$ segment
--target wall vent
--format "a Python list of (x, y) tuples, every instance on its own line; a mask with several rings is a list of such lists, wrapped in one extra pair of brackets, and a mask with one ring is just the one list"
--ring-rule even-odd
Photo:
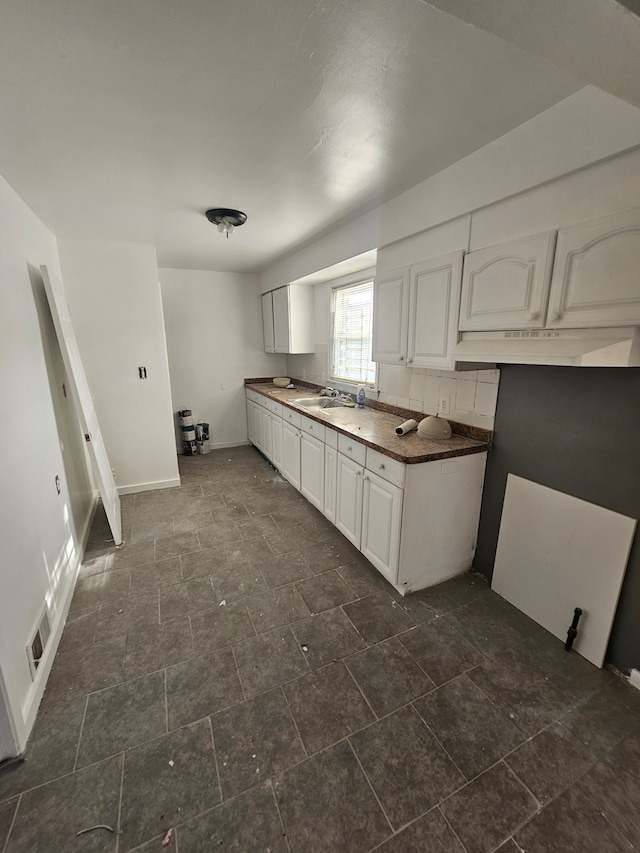
[(26, 650), (30, 668), (32, 680), (35, 680), (38, 668), (44, 653), (50, 634), (50, 627), (49, 616), (45, 605), (42, 612), (34, 635)]

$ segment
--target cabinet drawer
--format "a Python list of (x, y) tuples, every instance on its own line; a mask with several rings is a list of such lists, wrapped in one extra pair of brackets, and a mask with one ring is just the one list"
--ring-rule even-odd
[(325, 431), (325, 444), (332, 448), (337, 449), (338, 445), (338, 433), (334, 430), (326, 426)]
[(289, 408), (283, 406), (282, 417), (284, 421), (289, 423), (297, 427), (300, 427), (301, 414)]
[(260, 399), (260, 395), (258, 394), (254, 391), (250, 389), (246, 389), (246, 396), (247, 400), (249, 400), (253, 402), (258, 403)]
[(324, 443), (325, 437), (325, 427), (321, 424), (305, 416), (301, 415), (300, 418), (300, 428), (305, 432), (313, 436)]
[(282, 404), (278, 402), (273, 400), (268, 400), (268, 406), (271, 412), (278, 417), (282, 417), (283, 409)]
[(405, 467), (404, 463), (398, 461), (368, 447), (366, 453), (366, 468), (375, 473), (389, 482), (401, 488), (404, 488), (405, 471)]
[(367, 447), (352, 438), (341, 434), (338, 437), (338, 451), (362, 465), (365, 464), (366, 453)]

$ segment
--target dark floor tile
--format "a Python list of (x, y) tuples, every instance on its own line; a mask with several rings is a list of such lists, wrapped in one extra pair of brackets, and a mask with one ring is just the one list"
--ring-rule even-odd
[(213, 850), (236, 851), (240, 853), (289, 853), (271, 785), (266, 782), (229, 800), (180, 826), (178, 830), (180, 849), (192, 853), (209, 853)]
[(240, 643), (234, 647), (234, 651), (243, 688), (247, 696), (252, 696), (296, 678), (308, 670), (308, 666), (305, 657), (289, 627), (277, 629)]
[(399, 607), (419, 625), (430, 622), (438, 615), (436, 610), (431, 607), (428, 602), (426, 597), (420, 592), (413, 593), (403, 596), (394, 589), (390, 588), (389, 594)]
[(290, 586), (283, 586), (247, 598), (246, 603), (254, 625), (258, 634), (264, 633), (275, 628), (286, 625), (310, 615), (309, 610), (297, 590)]
[(91, 692), (111, 686), (122, 681), (124, 677), (124, 665), (126, 637), (123, 635), (106, 639), (76, 651), (59, 653), (56, 657), (47, 685), (44, 700), (45, 706), (50, 707), (61, 702), (65, 703)]
[(442, 616), (451, 611), (456, 609), (460, 606), (442, 590), (443, 584), (421, 590), (413, 594), (421, 597), (436, 616)]
[(282, 690), (276, 689), (214, 714), (211, 720), (223, 798), (224, 800), (265, 781), (274, 774), (304, 760), (306, 755)]
[(237, 534), (239, 539), (243, 540), (258, 537), (263, 537), (269, 534), (278, 532), (278, 526), (270, 515), (264, 514), (252, 518), (246, 521), (242, 521), (237, 524)]
[(139, 595), (133, 595), (110, 604), (102, 606), (95, 628), (95, 640), (99, 641), (110, 636), (116, 636), (159, 624), (158, 591), (153, 591)]
[(4, 799), (62, 776), (73, 770), (87, 699), (83, 696), (67, 704), (49, 706), (44, 702), (40, 708), (24, 754), (24, 761), (18, 762), (0, 770), (0, 800)]
[(543, 630), (532, 620), (503, 599), (489, 591), (467, 605), (450, 612), (442, 618), (449, 622), (473, 645), (484, 655), (495, 654), (518, 645), (531, 636)]
[(203, 550), (216, 550), (225, 555), (224, 548), (226, 544), (235, 542), (240, 536), (237, 524), (234, 522), (227, 522), (229, 523), (212, 525), (198, 529), (198, 535)]
[(139, 595), (152, 592), (159, 588), (181, 582), (183, 578), (179, 558), (175, 557), (154, 563), (145, 564), (132, 570), (131, 589), (131, 595)]
[(66, 652), (92, 644), (96, 633), (96, 627), (99, 617), (101, 606), (98, 606), (98, 608), (84, 615), (68, 619), (64, 627), (64, 631), (58, 646), (58, 652)]
[(151, 540), (162, 537), (166, 537), (174, 534), (174, 529), (173, 518), (171, 515), (163, 519), (144, 518), (137, 522), (134, 519), (131, 541), (133, 544), (147, 540)]
[(399, 634), (413, 627), (415, 623), (397, 604), (391, 597), (384, 593), (375, 593), (344, 606), (344, 611), (367, 643), (371, 645), (389, 637)]
[(354, 600), (356, 596), (350, 587), (335, 570), (330, 570), (298, 583), (297, 588), (310, 611), (316, 613), (336, 607)]
[[(298, 495), (296, 498), (292, 498), (288, 501), (283, 502), (282, 496), (279, 499), (281, 508), (274, 510), (270, 513), (272, 517), (280, 529), (290, 531), (295, 528), (301, 527), (310, 518), (309, 505), (305, 499)], [(287, 544), (286, 537), (282, 543), (285, 548)]]
[(405, 633), (398, 639), (436, 684), (441, 685), (483, 662), (485, 658), (472, 646), (450, 625), (439, 619), (435, 620)]
[(447, 823), (440, 811), (435, 808), (415, 821), (403, 830), (376, 849), (376, 853), (465, 853), (464, 849)]
[(295, 549), (288, 553), (280, 556), (274, 556), (266, 554), (258, 564), (268, 587), (273, 588), (303, 580), (314, 575), (307, 562), (299, 551)]
[[(443, 813), (469, 853), (488, 853), (505, 841), (521, 824), (537, 810), (539, 804), (508, 768), (501, 762), (491, 768), (448, 799), (441, 806)], [(556, 850), (572, 849), (560, 847)]]
[(89, 765), (167, 732), (164, 672), (157, 672), (89, 695), (77, 760), (77, 767)]
[(120, 843), (125, 850), (166, 832), (177, 824), (205, 811), (220, 802), (220, 795), (209, 719), (182, 728), (127, 751), (125, 757), (122, 798), (121, 825), (123, 832)]
[(430, 809), (465, 782), (463, 777), (413, 708), (409, 706), (401, 709), (352, 736), (350, 740), (364, 770), (376, 793), (387, 816), (395, 830)]
[(595, 760), (587, 748), (564, 727), (559, 723), (554, 723), (506, 757), (505, 761), (541, 803), (546, 803), (582, 777), (593, 764)]
[(389, 595), (393, 589), (383, 577), (364, 557), (360, 556), (350, 563), (339, 567), (338, 572), (353, 590), (357, 597), (361, 598), (373, 593), (380, 592)]
[(265, 555), (270, 553), (270, 549), (264, 536), (260, 536), (252, 538), (238, 539), (233, 542), (226, 542), (225, 549), (229, 560), (233, 563), (249, 563), (258, 562), (263, 559)]
[[(200, 532), (201, 529), (210, 528), (213, 524), (213, 520), (210, 511), (206, 510), (194, 511), (190, 512), (186, 509), (174, 510), (173, 520), (174, 530), (175, 533), (181, 533)], [(199, 534), (201, 547), (211, 547), (204, 545)]]
[(278, 776), (274, 788), (292, 853), (335, 853), (341, 851), (352, 853), (366, 853), (392, 834), (389, 825), (348, 743), (343, 741)]
[(374, 712), (380, 717), (406, 704), (436, 687), (396, 638), (392, 638), (351, 656), (347, 660), (347, 665)]
[(310, 755), (325, 748), (374, 721), (375, 717), (343, 662), (338, 661), (284, 685), (284, 690), (305, 747)]
[(521, 829), (514, 833), (515, 840), (521, 849), (531, 853), (542, 853), (548, 851), (580, 851), (580, 853), (621, 853), (632, 848), (597, 809), (577, 789), (571, 788), (547, 806)]
[(240, 503), (234, 504), (230, 506), (225, 503), (225, 507), (221, 507), (213, 506), (211, 510), (214, 524), (225, 524), (231, 522), (240, 522), (246, 520), (250, 517), (244, 504)]
[(224, 606), (218, 605), (208, 611), (191, 615), (190, 619), (192, 628), (195, 652), (199, 655), (215, 651), (226, 646), (239, 643), (255, 635), (255, 631), (247, 610), (245, 602), (241, 600), (228, 602)]
[(491, 592), (490, 586), (484, 578), (478, 574), (473, 572), (466, 572), (437, 585), (433, 589), (435, 593), (436, 589), (439, 595), (445, 595), (457, 606), (461, 606), (466, 605)]
[(92, 556), (85, 551), (85, 554), (79, 571), (78, 578), (80, 580), (99, 574), (100, 574), (106, 570), (106, 566), (107, 554)]
[(180, 565), (184, 580), (197, 577), (204, 577), (213, 575), (215, 571), (227, 566), (229, 562), (223, 547), (214, 547), (197, 552), (181, 556), (180, 559)]
[(68, 618), (72, 619), (95, 610), (102, 605), (112, 603), (129, 595), (131, 573), (127, 571), (109, 571), (78, 581), (71, 604)]
[(562, 722), (598, 757), (604, 757), (625, 737), (640, 728), (640, 719), (636, 713), (621, 702), (617, 693), (608, 686), (574, 708), (562, 718)]
[(486, 662), (469, 673), (469, 677), (525, 735), (532, 736), (566, 713), (570, 703), (566, 696), (538, 671), (524, 662), (517, 649), (504, 652)]
[(148, 563), (154, 560), (155, 549), (153, 540), (141, 542), (140, 543), (126, 544), (121, 548), (112, 551), (107, 555), (106, 565), (107, 571), (122, 569), (128, 569), (132, 567)]
[(640, 848), (640, 732), (622, 742), (607, 759), (597, 764), (579, 783), (580, 789), (619, 832), (637, 848)]
[(534, 639), (527, 640), (520, 648), (522, 655), (569, 698), (573, 701), (580, 702), (602, 689), (612, 677), (611, 673), (600, 670), (576, 652), (567, 654), (564, 647), (564, 642), (546, 631)]
[(509, 838), (497, 849), (496, 853), (522, 853), (522, 848), (519, 847), (512, 838)]
[(177, 618), (212, 608), (214, 604), (214, 592), (210, 579), (206, 577), (198, 577), (185, 582), (172, 585), (159, 590), (160, 606), (160, 617), (162, 622), (170, 621)]
[(461, 676), (426, 696), (414, 702), (414, 706), (467, 779), (471, 779), (488, 768), (525, 739), (522, 733), (503, 716), (478, 687), (465, 676)]
[(197, 533), (193, 532), (187, 533), (177, 533), (167, 536), (155, 539), (155, 560), (159, 561), (199, 551), (202, 549), (200, 543)]
[(288, 527), (273, 534), (269, 534), (266, 539), (272, 552), (277, 556), (281, 556), (294, 551), (301, 551), (311, 546), (318, 548), (320, 544), (315, 534), (299, 525), (294, 527)]
[(214, 570), (211, 577), (214, 589), (215, 599), (218, 603), (223, 600), (227, 601), (262, 592), (262, 591), (268, 589), (258, 563), (235, 563), (230, 561)]
[(56, 850), (72, 853), (76, 851), (115, 851), (118, 836), (101, 830), (87, 835), (76, 836), (79, 831), (101, 823), (117, 828), (122, 769), (122, 755), (105, 761), (71, 774), (30, 791), (22, 796), (14, 823), (4, 853), (32, 853)]
[[(177, 853), (177, 829), (173, 828), (165, 833), (156, 836), (145, 843), (134, 848), (129, 848), (126, 853), (158, 853), (159, 850), (162, 853)], [(166, 836), (169, 835), (168, 841)], [(163, 846), (163, 841), (166, 844)], [(121, 846), (119, 849), (122, 850)]]
[(364, 641), (341, 608), (336, 608), (303, 619), (293, 624), (292, 629), (297, 641), (304, 652), (306, 659), (312, 668), (317, 668), (344, 657), (365, 647)]
[(232, 651), (228, 648), (209, 654), (200, 656), (168, 667), (166, 671), (166, 688), (168, 715), (168, 724), (170, 730), (195, 721), (235, 703), (242, 701), (244, 697)]
[(0, 850), (4, 850), (6, 840), (7, 840), (14, 818), (18, 804), (18, 798), (15, 798), (4, 802), (0, 802)]
[(194, 656), (194, 650), (190, 625), (187, 617), (156, 625), (127, 635), (127, 647), (124, 667), (125, 677), (129, 679), (156, 671), (170, 665)]
[(322, 543), (304, 547), (300, 549), (315, 575), (320, 574), (330, 569), (334, 569), (351, 563), (355, 557), (354, 548), (344, 537), (340, 536), (335, 541)]

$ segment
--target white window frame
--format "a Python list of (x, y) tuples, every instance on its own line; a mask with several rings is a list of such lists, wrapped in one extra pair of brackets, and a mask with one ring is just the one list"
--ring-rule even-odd
[(329, 345), (327, 374), (328, 374), (328, 385), (337, 389), (353, 393), (358, 384), (362, 384), (372, 391), (377, 390), (378, 376), (378, 366), (375, 362), (375, 374), (373, 382), (357, 381), (335, 376), (333, 370), (334, 330), (334, 291), (353, 287), (374, 281), (375, 275), (375, 267), (331, 281), (329, 315)]

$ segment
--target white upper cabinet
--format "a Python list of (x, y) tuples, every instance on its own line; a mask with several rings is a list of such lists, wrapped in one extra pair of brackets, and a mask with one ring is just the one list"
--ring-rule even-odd
[(407, 336), (409, 309), (409, 267), (403, 267), (376, 277), (374, 284), (373, 327), (373, 361), (382, 363), (405, 364), (407, 356)]
[(459, 327), (461, 331), (500, 330), (543, 328), (545, 322), (555, 240), (555, 231), (536, 236), (471, 252), (465, 256), (462, 283)]
[(547, 322), (548, 327), (565, 328), (640, 325), (640, 209), (630, 212), (559, 231)]
[(410, 272), (410, 286), (407, 364), (414, 367), (449, 368), (454, 370), (455, 360), (451, 353), (458, 341), (458, 320), (463, 252), (458, 252), (434, 259), (412, 266)]
[(264, 346), (265, 351), (269, 353), (275, 353), (274, 323), (273, 306), (273, 293), (269, 292), (262, 295), (262, 316), (263, 324)]
[(309, 353), (314, 351), (314, 304), (313, 287), (304, 285), (288, 285), (262, 295), (264, 343), (265, 351), (270, 352), (294, 354), (299, 353)]

